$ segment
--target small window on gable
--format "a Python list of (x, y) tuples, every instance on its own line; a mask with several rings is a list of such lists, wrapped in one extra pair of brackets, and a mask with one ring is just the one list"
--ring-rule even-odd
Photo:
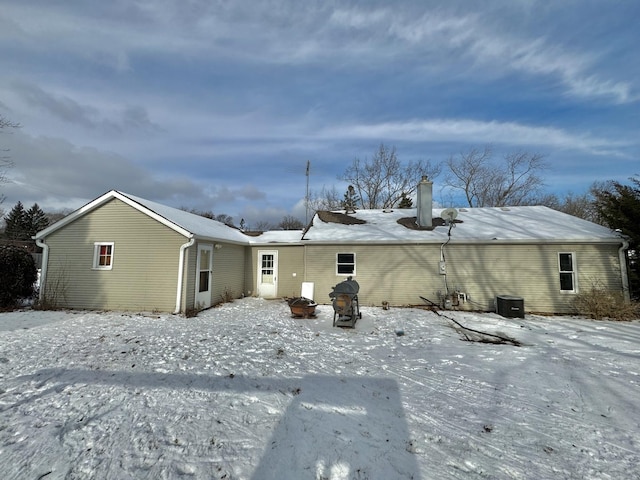
[(558, 256), (559, 264), (559, 268), (560, 290), (563, 292), (576, 292), (576, 276), (575, 255), (572, 253), (559, 253)]
[(96, 242), (94, 245), (94, 253), (93, 268), (100, 270), (111, 270), (113, 266), (114, 242)]
[(338, 253), (336, 259), (337, 257), (336, 266), (336, 275), (355, 275), (356, 271), (356, 266), (355, 253)]

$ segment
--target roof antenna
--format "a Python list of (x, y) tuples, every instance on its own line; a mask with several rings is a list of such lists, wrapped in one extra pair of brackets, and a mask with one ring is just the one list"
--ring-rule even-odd
[(309, 188), (310, 166), (310, 160), (307, 160), (306, 171), (306, 185), (305, 206), (305, 225), (308, 225), (309, 219), (308, 221), (309, 213)]

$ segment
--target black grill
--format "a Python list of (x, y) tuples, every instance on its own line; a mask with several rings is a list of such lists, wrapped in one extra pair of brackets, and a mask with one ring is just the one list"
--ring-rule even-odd
[(353, 328), (358, 318), (362, 318), (359, 309), (358, 295), (359, 289), (359, 284), (350, 276), (344, 281), (333, 287), (333, 291), (328, 295), (332, 300), (332, 304), (334, 311), (333, 326), (348, 327)]

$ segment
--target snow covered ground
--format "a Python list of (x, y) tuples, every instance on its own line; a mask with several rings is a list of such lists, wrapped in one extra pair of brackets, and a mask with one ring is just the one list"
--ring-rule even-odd
[(316, 319), (293, 319), (285, 302), (247, 298), (202, 313), (196, 318), (148, 314), (26, 311), (0, 314), (0, 479), (254, 479), (640, 479), (640, 322), (622, 323), (527, 315), (526, 319), (506, 319), (493, 314), (442, 312), (468, 327), (515, 338), (524, 346), (467, 341), (452, 321), (429, 310), (362, 308), (363, 317), (353, 330), (332, 328), (332, 306), (319, 306)]

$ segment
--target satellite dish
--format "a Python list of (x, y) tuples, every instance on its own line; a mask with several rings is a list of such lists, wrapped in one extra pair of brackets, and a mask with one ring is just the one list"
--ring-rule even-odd
[(442, 211), (441, 215), (445, 222), (449, 223), (456, 219), (458, 215), (458, 211), (454, 208), (447, 208)]

